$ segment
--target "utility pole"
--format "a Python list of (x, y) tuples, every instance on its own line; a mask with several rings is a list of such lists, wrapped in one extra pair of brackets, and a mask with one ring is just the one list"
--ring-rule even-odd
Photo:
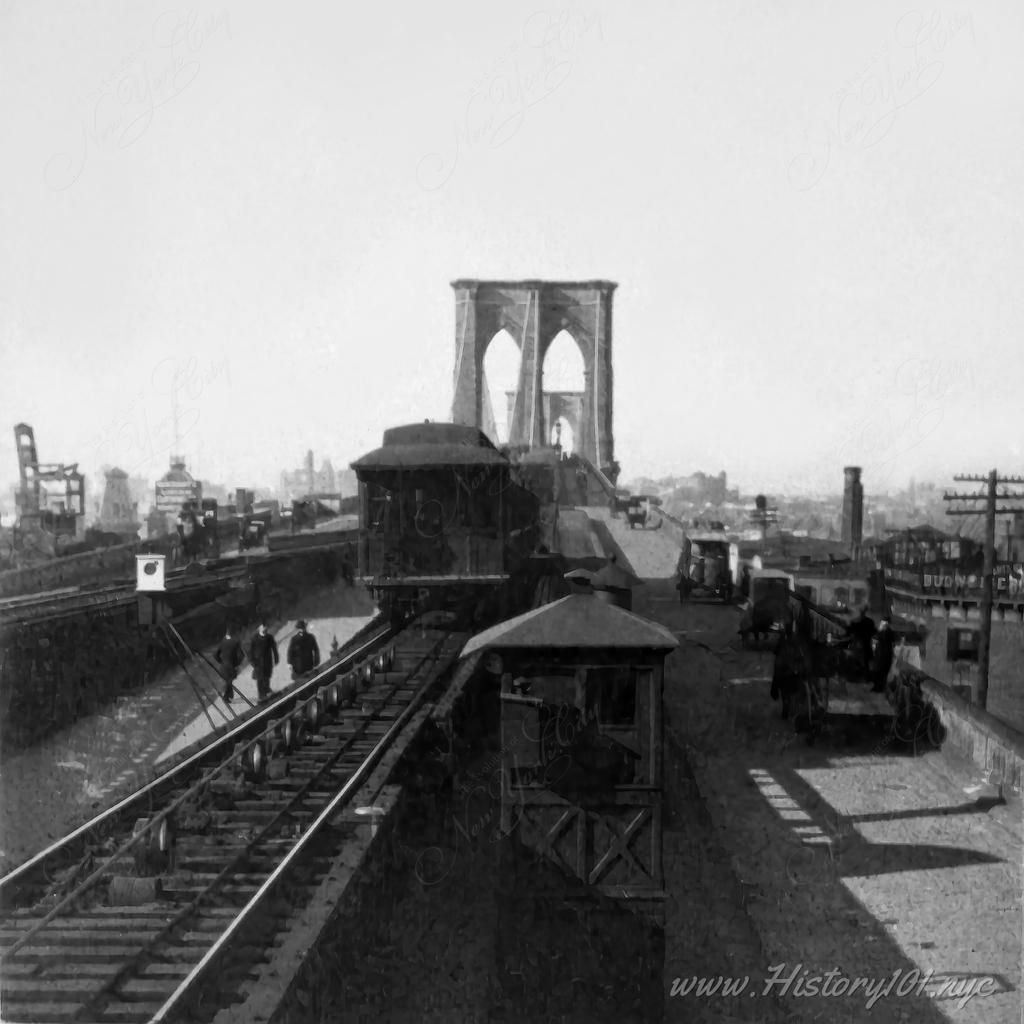
[(958, 475), (953, 478), (958, 482), (975, 482), (987, 484), (986, 490), (971, 494), (944, 494), (943, 499), (974, 502), (985, 501), (985, 506), (963, 509), (947, 509), (946, 515), (985, 515), (985, 531), (980, 635), (978, 656), (979, 680), (976, 702), (982, 709), (986, 709), (988, 690), (991, 641), (995, 559), (996, 515), (1024, 511), (1024, 507), (996, 506), (999, 500), (1024, 500), (1024, 494), (1006, 491), (998, 493), (999, 484), (1024, 483), (1024, 477), (1000, 477), (994, 468), (987, 476)]

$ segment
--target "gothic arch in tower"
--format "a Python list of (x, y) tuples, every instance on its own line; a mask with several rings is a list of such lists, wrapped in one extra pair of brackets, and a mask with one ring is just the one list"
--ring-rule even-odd
[(608, 281), (567, 282), (458, 280), (452, 286), (456, 294), (456, 351), (452, 421), (483, 428), (485, 412), (483, 358), (490, 341), (504, 328), (518, 344), (522, 354), (516, 400), (509, 429), (510, 445), (540, 447), (548, 445), (549, 423), (543, 389), (543, 364), (549, 346), (564, 329), (578, 343), (584, 366), (584, 388), (578, 404), (578, 425), (574, 440), (576, 452), (607, 473), (614, 465), (612, 345), (612, 297), (616, 284)]

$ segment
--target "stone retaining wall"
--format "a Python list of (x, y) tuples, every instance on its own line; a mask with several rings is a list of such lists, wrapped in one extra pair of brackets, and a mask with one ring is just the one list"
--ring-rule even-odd
[(4, 597), (45, 592), (56, 589), (122, 577), (133, 578), (135, 573), (135, 556), (138, 544), (116, 546), (64, 557), (59, 557), (34, 566), (0, 572), (0, 596)]
[(945, 731), (945, 744), (961, 756), (975, 764), (988, 775), (990, 783), (1002, 786), (1007, 797), (1011, 793), (1021, 795), (1024, 782), (1024, 735), (1001, 721), (990, 713), (970, 703), (948, 686), (909, 667), (904, 667), (903, 671), (920, 684), (923, 697), (936, 708)]

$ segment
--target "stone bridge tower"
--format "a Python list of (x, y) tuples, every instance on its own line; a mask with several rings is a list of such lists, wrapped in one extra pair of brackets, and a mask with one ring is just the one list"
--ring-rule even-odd
[(509, 427), (510, 446), (547, 447), (553, 424), (546, 421), (543, 393), (543, 362), (549, 345), (563, 329), (575, 339), (583, 358), (585, 386), (580, 409), (579, 429), (575, 436), (575, 451), (614, 479), (612, 340), (612, 297), (616, 284), (608, 281), (562, 282), (457, 280), (452, 285), (456, 294), (456, 349), (452, 421), (483, 428), (483, 368), (486, 349), (496, 334), (504, 328), (518, 344), (521, 355), (518, 388)]

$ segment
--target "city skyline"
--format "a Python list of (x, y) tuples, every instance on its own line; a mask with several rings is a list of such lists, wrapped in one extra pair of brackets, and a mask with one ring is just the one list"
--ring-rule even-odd
[[(801, 500), (840, 501), (843, 493), (842, 480), (832, 489), (793, 491), (765, 491), (745, 486), (742, 481), (735, 481), (726, 469), (715, 473), (700, 469), (690, 469), (684, 472), (672, 472), (655, 477), (624, 474), (620, 481), (623, 486), (643, 487), (647, 482), (669, 487), (669, 482), (680, 483), (703, 473), (710, 480), (725, 472), (728, 490), (739, 494), (739, 503), (751, 503), (757, 493), (765, 493), (769, 500)], [(284, 478), (297, 475), (303, 468), (297, 464), (271, 472), (272, 478), (243, 482), (217, 480), (197, 472), (185, 455), (185, 470), (206, 488), (231, 494), (240, 487), (261, 492), (277, 494), (292, 488), (282, 486)], [(912, 491), (941, 492), (945, 487), (952, 491), (955, 487), (952, 476), (947, 480), (917, 480), (911, 477), (901, 484), (892, 482), (886, 490), (874, 490), (864, 487), (865, 500), (892, 500), (909, 497)], [(102, 499), (106, 472), (120, 467), (108, 464), (100, 469), (95, 478), (86, 478), (85, 484), (87, 509), (99, 505)], [(145, 488), (151, 501), (155, 485), (166, 470), (166, 465), (164, 471), (154, 476), (129, 473), (129, 483), (135, 495), (141, 485)], [(0, 508), (14, 509), (14, 495), (18, 488), (17, 477), (0, 486)], [(318, 475), (325, 462), (330, 462), (336, 477), (346, 474), (355, 477), (347, 462), (341, 469), (328, 455), (316, 461)], [(356, 493), (352, 488), (341, 487), (343, 496)]]

